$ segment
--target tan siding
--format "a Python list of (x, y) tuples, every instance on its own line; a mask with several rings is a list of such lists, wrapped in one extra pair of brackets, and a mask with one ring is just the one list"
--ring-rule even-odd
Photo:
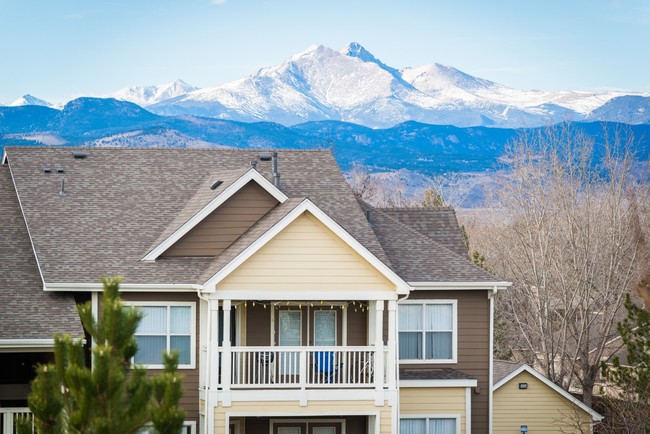
[(459, 414), (461, 418), (461, 433), (465, 433), (466, 409), (466, 388), (400, 388), (400, 416), (413, 415)]
[[(233, 402), (231, 407), (215, 407), (215, 434), (227, 434), (225, 425), (227, 413), (252, 415), (261, 414), (268, 416), (262, 419), (249, 417), (246, 424), (249, 433), (264, 434), (268, 433), (268, 420), (275, 417), (267, 417), (273, 414), (278, 414), (277, 418), (292, 417), (299, 417), (304, 414), (306, 418), (321, 418), (313, 414), (320, 412), (325, 414), (352, 413), (356, 411), (367, 413), (372, 412), (380, 412), (381, 434), (391, 434), (392, 411), (390, 406), (376, 407), (374, 401), (356, 401), (352, 400), (320, 401), (309, 401), (308, 406), (301, 407), (297, 401), (261, 401)], [(348, 434), (358, 434), (348, 429)], [(359, 426), (357, 421), (353, 426)]]
[(279, 202), (254, 181), (251, 181), (243, 187), (167, 250), (163, 255), (168, 257), (179, 256), (215, 256), (219, 254), (248, 229), (274, 206)]
[[(460, 290), (458, 291), (412, 291), (409, 300), (429, 299), (458, 300), (458, 356), (456, 364), (414, 365), (419, 368), (429, 367), (440, 368), (450, 368), (458, 370), (477, 379), (479, 393), (472, 392), (472, 434), (488, 434), (489, 368), (489, 302), (486, 291), (476, 290)], [(409, 366), (404, 363), (400, 366)]]
[[(520, 425), (527, 425), (530, 433), (572, 433), (589, 432), (589, 424), (591, 420), (590, 415), (570, 402), (548, 386), (527, 372), (523, 372), (495, 391), (494, 398), (494, 433), (515, 434), (520, 433)], [(520, 390), (517, 385), (522, 382), (528, 383), (528, 389)], [(580, 420), (585, 431), (580, 431), (576, 425)]]
[[(369, 292), (369, 298), (372, 298), (372, 291), (381, 290), (395, 290), (394, 285), (384, 277), (364, 259), (331, 231), (309, 214), (305, 213), (294, 221), (219, 284), (217, 289), (228, 290), (248, 289), (274, 291), (343, 291), (352, 290)], [(305, 294), (305, 299), (310, 299), (309, 295)]]
[[(171, 301), (192, 302), (196, 303), (195, 313), (196, 315), (195, 335), (196, 340), (195, 344), (196, 354), (195, 352), (196, 369), (180, 369), (179, 371), (183, 376), (183, 396), (180, 402), (186, 413), (186, 420), (190, 421), (193, 420), (198, 422), (199, 418), (199, 364), (200, 338), (199, 334), (200, 326), (200, 315), (199, 300), (196, 294), (192, 293), (120, 293), (122, 298), (125, 302), (134, 301), (155, 301), (160, 302)], [(154, 375), (161, 373), (161, 370), (153, 369), (149, 369), (147, 374)]]

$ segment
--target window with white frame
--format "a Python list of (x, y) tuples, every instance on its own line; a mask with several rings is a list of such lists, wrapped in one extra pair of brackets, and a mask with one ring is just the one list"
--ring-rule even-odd
[(195, 364), (195, 303), (189, 302), (138, 302), (128, 304), (135, 306), (142, 311), (143, 317), (135, 333), (138, 349), (134, 359), (134, 363), (152, 368), (163, 367), (163, 353), (179, 350), (179, 368), (194, 368)]
[(456, 417), (415, 417), (411, 418), (400, 418), (400, 434), (457, 434), (459, 431), (459, 419)]
[(457, 301), (440, 301), (410, 302), (399, 305), (398, 319), (399, 333), (399, 356), (400, 360), (436, 362), (450, 363), (456, 361), (457, 321)]

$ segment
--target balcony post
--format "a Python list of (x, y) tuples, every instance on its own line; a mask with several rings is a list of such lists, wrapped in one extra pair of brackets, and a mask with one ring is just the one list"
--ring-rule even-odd
[(396, 388), (396, 360), (397, 362), (396, 351), (397, 334), (396, 325), (396, 316), (397, 302), (391, 299), (388, 303), (388, 355), (387, 359), (388, 367), (387, 371), (388, 373), (388, 388), (392, 390)]
[(223, 403), (224, 407), (229, 407), (231, 404), (231, 395), (230, 391), (231, 385), (232, 360), (231, 343), (230, 337), (231, 335), (231, 312), (232, 302), (228, 299), (223, 300), (223, 334), (222, 355), (221, 359), (222, 367), (222, 373), (221, 378), (223, 394)]
[(375, 340), (374, 344), (375, 348), (374, 363), (375, 401), (375, 406), (384, 406), (384, 401), (383, 389), (384, 383), (384, 362), (383, 339), (383, 324), (384, 300), (375, 300)]

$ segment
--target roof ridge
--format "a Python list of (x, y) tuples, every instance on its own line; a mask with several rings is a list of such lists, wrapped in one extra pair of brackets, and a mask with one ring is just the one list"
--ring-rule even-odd
[(234, 147), (218, 148), (186, 148), (147, 146), (130, 146), (126, 147), (116, 146), (104, 146), (100, 147), (88, 146), (45, 145), (29, 146), (6, 145), (3, 149), (21, 149), (25, 148), (34, 149), (54, 149), (58, 150), (65, 149), (73, 151), (78, 149), (99, 151), (116, 150), (132, 151), (135, 150), (139, 151), (143, 150), (162, 151), (205, 152), (230, 152), (234, 151), (245, 152), (267, 152), (271, 151), (280, 152), (316, 152), (331, 153), (331, 149), (325, 148), (302, 149), (300, 148), (246, 148)]

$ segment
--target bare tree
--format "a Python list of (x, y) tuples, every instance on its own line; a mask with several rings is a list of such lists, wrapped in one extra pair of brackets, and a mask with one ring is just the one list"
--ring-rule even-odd
[(637, 282), (648, 259), (647, 252), (640, 248), (639, 230), (648, 234), (649, 207), (647, 162), (641, 163), (633, 158), (634, 137), (622, 134), (606, 135), (599, 142), (566, 124), (537, 132), (522, 134), (509, 151), (510, 171), (498, 188), (499, 207), (484, 226), (469, 225), (471, 246), (486, 255), (488, 268), (514, 281), (514, 285), (500, 297), (497, 308), (509, 327), (509, 342), (514, 357), (532, 364), (553, 381), (566, 389), (573, 387), (581, 390), (585, 404), (591, 405), (594, 388), (599, 376), (599, 363), (612, 357), (608, 343), (616, 334), (616, 325), (624, 313), (621, 308), (626, 294)]

